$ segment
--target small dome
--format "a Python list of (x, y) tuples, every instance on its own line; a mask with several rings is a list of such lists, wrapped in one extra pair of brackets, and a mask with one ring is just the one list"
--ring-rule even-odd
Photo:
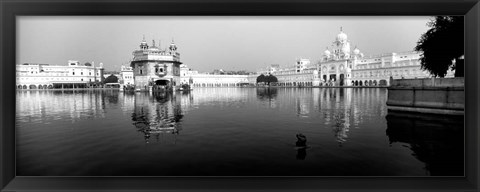
[(327, 49), (324, 51), (324, 55), (329, 56), (330, 56), (331, 52)]
[(337, 35), (337, 41), (343, 42), (347, 41), (347, 36), (344, 32), (343, 34), (343, 31), (339, 31), (341, 32)]
[(353, 51), (355, 55), (356, 55), (360, 54), (360, 50), (359, 49), (355, 47), (354, 51)]

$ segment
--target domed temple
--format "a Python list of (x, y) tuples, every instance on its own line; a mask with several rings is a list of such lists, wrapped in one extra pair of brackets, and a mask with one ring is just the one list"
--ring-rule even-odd
[(150, 47), (144, 37), (140, 44), (139, 49), (133, 51), (133, 58), (130, 64), (133, 70), (134, 81), (136, 90), (145, 91), (151, 91), (156, 88), (162, 87), (175, 89), (175, 87), (180, 85), (180, 65), (182, 64), (180, 61), (180, 53), (177, 52), (177, 47), (172, 38), (172, 41), (168, 48), (162, 49), (159, 44), (158, 48), (153, 39)]

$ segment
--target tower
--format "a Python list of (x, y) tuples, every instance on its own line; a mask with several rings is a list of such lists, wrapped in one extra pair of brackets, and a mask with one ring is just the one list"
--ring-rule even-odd
[(145, 50), (149, 48), (149, 47), (145, 39), (145, 36), (143, 36), (143, 39), (140, 45), (140, 49)]

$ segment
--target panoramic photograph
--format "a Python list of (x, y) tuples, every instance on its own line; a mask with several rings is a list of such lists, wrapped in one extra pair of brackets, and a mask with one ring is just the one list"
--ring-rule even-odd
[(172, 16), (16, 16), (16, 112), (15, 116), (16, 176), (218, 176), (222, 177), (241, 176), (267, 177), (296, 176), (373, 176), (412, 177), (465, 176), (464, 110), (465, 106), (464, 75), (464, 16)]

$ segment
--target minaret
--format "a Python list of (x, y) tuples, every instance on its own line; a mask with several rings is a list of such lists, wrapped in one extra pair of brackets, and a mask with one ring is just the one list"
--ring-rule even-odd
[(140, 48), (143, 49), (148, 49), (148, 45), (145, 39), (145, 35), (143, 35), (143, 39), (140, 45)]
[(177, 47), (174, 42), (174, 40), (172, 37), (172, 41), (169, 47), (169, 50), (173, 52), (176, 52), (177, 48)]

